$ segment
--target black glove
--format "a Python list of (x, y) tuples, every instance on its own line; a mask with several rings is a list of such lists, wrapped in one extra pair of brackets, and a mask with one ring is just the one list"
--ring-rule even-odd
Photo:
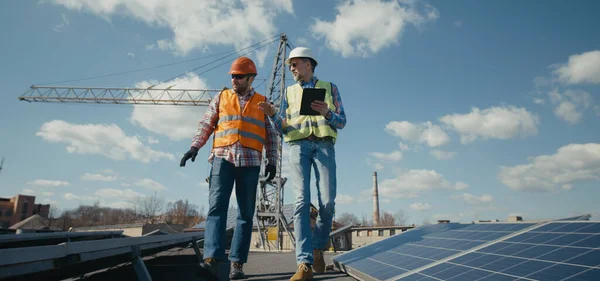
[(276, 166), (272, 164), (268, 164), (265, 169), (265, 176), (268, 176), (266, 180), (267, 182), (272, 180), (275, 176), (276, 172)]
[(180, 163), (180, 167), (185, 167), (185, 164), (187, 160), (191, 158), (191, 161), (194, 162), (196, 157), (198, 153), (198, 148), (194, 147), (191, 147), (189, 151), (185, 153)]

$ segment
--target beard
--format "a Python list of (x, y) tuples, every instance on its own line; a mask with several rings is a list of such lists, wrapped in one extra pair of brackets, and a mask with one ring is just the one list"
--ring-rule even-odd
[(298, 82), (302, 80), (303, 80), (303, 76), (299, 73), (292, 73), (293, 76), (295, 81)]
[(238, 93), (242, 94), (246, 92), (249, 88), (249, 86), (247, 85), (239, 85), (235, 86), (234, 84), (233, 88), (236, 93)]

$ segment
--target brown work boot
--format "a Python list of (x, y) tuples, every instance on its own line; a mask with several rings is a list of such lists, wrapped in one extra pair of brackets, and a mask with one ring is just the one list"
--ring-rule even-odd
[(203, 263), (200, 263), (200, 267), (207, 271), (215, 277), (218, 277), (218, 263), (216, 259), (212, 258), (206, 258)]
[(313, 272), (311, 268), (311, 265), (304, 263), (302, 263), (298, 265), (298, 267), (297, 271), (290, 279), (290, 281), (303, 281), (312, 280), (313, 278)]
[(243, 271), (243, 264), (238, 262), (231, 262), (231, 266), (229, 278), (232, 280), (245, 279), (246, 277)]
[(323, 250), (318, 249), (314, 249), (313, 252), (314, 263), (313, 264), (313, 271), (316, 273), (324, 273), (325, 271), (325, 263), (323, 254)]

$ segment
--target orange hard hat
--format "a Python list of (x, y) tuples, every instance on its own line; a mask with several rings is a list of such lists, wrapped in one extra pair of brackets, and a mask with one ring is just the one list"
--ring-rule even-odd
[(247, 57), (240, 57), (233, 61), (229, 74), (255, 74), (256, 76), (257, 72), (256, 67), (253, 61)]

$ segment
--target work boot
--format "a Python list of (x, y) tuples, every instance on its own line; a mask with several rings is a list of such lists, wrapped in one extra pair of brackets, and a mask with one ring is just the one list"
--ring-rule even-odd
[(229, 278), (232, 280), (245, 279), (246, 277), (243, 271), (243, 264), (238, 262), (232, 262), (231, 265), (230, 273)]
[(314, 263), (313, 264), (313, 271), (316, 273), (324, 273), (325, 271), (325, 263), (323, 254), (323, 250), (318, 249), (314, 249), (313, 252)]
[(311, 268), (311, 265), (304, 263), (302, 263), (298, 265), (298, 267), (297, 271), (290, 279), (290, 281), (303, 281), (312, 280), (313, 278), (313, 272)]
[(212, 258), (206, 258), (203, 263), (200, 263), (200, 267), (201, 267), (211, 273), (214, 277), (218, 277), (218, 263), (216, 259)]

